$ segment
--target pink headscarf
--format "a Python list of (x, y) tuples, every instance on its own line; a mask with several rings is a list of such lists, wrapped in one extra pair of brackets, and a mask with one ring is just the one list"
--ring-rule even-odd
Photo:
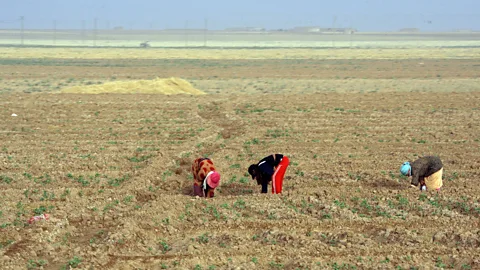
[(220, 179), (220, 174), (217, 172), (215, 171), (211, 173), (206, 180), (208, 185), (213, 189), (217, 187), (219, 185)]

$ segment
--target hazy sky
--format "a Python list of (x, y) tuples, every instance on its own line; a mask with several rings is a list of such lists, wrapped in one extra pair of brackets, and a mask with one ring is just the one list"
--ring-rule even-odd
[(208, 18), (208, 29), (222, 29), (226, 27), (257, 26), (269, 29), (288, 28), (296, 26), (316, 25), (326, 27), (353, 27), (363, 31), (375, 31), (395, 30), (406, 27), (414, 27), (429, 31), (437, 31), (457, 29), (469, 29), (480, 30), (480, 0), (332, 0), (328, 1), (318, 0), (210, 0), (138, 0), (134, 1), (120, 0), (0, 0), (0, 28), (18, 28), (20, 24), (16, 20), (21, 16), (25, 16), (25, 28), (51, 28), (55, 19), (59, 28), (82, 28), (83, 19), (87, 28), (92, 28), (94, 19), (98, 17), (98, 28), (121, 26), (127, 29), (143, 28), (147, 29), (182, 28), (186, 25), (190, 28), (203, 28), (205, 19)]

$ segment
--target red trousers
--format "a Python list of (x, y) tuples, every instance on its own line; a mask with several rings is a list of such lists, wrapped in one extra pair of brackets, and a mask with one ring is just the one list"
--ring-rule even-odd
[(279, 194), (282, 192), (283, 180), (286, 170), (289, 165), (289, 160), (287, 156), (283, 156), (282, 160), (276, 168), (274, 173), (272, 176), (272, 193), (275, 194)]

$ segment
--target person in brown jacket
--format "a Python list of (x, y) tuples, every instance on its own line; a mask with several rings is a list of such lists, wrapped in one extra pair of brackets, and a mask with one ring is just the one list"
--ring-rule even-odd
[(412, 177), (411, 184), (414, 186), (418, 186), (420, 183), (420, 190), (427, 190), (425, 189), (435, 190), (439, 191), (443, 184), (442, 178), (443, 174), (443, 166), (442, 162), (439, 157), (435, 156), (425, 156), (416, 160), (410, 164), (410, 162), (404, 162), (401, 167), (400, 171), (403, 175)]

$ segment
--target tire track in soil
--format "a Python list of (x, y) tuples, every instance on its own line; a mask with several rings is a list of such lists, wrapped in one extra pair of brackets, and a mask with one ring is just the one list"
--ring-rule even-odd
[[(191, 162), (197, 157), (208, 155), (216, 152), (226, 140), (240, 136), (245, 133), (245, 125), (242, 119), (234, 116), (234, 112), (232, 108), (232, 100), (220, 99), (212, 101), (207, 97), (205, 98), (199, 98), (197, 106), (191, 106), (189, 113), (191, 117), (195, 118), (198, 125), (192, 128), (205, 128), (200, 137), (196, 136), (184, 141), (180, 146), (162, 152), (161, 156), (157, 157), (132, 180), (131, 187), (138, 186), (139, 182), (145, 181), (145, 177), (150, 177), (163, 171), (172, 171), (175, 175), (168, 182), (162, 181), (162, 187), (157, 194), (167, 195), (172, 192), (177, 192), (181, 194), (191, 194), (191, 180), (185, 180), (190, 174)], [(156, 186), (161, 185), (157, 179)], [(201, 150), (197, 145), (202, 145)]]
[[(220, 148), (220, 145), (226, 140), (240, 136), (245, 133), (244, 129), (245, 125), (242, 120), (235, 116), (232, 107), (232, 101), (226, 102), (216, 100), (210, 104), (206, 104), (203, 102), (199, 102), (203, 109), (195, 108), (189, 113), (195, 113), (204, 126), (208, 126), (207, 131), (211, 134), (200, 138), (194, 138), (181, 146), (182, 151), (175, 149), (163, 154), (168, 159), (173, 158), (173, 162), (181, 167), (175, 169), (175, 174), (179, 177), (190, 174), (191, 161), (194, 157), (189, 158), (181, 157), (186, 153), (193, 153), (202, 156), (202, 154), (213, 153)], [(171, 255), (167, 254), (156, 256), (134, 256), (109, 254), (110, 259), (105, 267), (114, 267), (120, 261), (136, 261), (141, 260), (144, 264), (153, 259), (165, 259), (176, 260), (195, 256), (192, 254), (187, 254)], [(178, 181), (173, 184), (167, 185), (163, 184), (162, 190), (156, 195), (150, 197), (143, 201), (143, 203), (150, 202), (155, 203), (159, 203), (157, 200), (158, 196), (165, 196), (169, 197), (168, 193), (175, 189)], [(156, 166), (158, 159), (157, 157), (145, 170), (159, 170)], [(191, 189), (191, 184), (188, 180), (182, 189), (187, 195)], [(196, 146), (201, 143), (205, 146), (200, 152)], [(161, 169), (172, 169), (172, 165), (165, 166)], [(137, 177), (141, 178), (144, 173)], [(132, 182), (136, 182), (134, 178)], [(220, 140), (217, 139), (221, 136)]]

